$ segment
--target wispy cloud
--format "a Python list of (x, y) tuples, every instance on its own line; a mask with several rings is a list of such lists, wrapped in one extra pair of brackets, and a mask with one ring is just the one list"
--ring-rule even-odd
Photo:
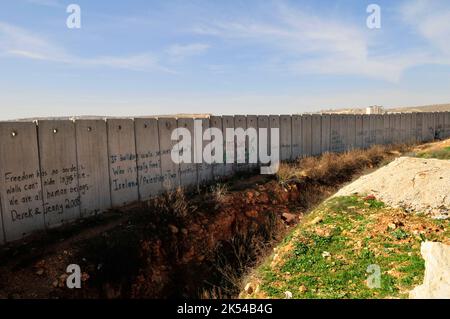
[[(437, 62), (431, 52), (421, 50), (405, 52), (396, 51), (385, 53), (381, 50), (371, 50), (377, 35), (370, 34), (365, 24), (356, 25), (322, 15), (320, 17), (310, 12), (305, 12), (283, 4), (278, 4), (275, 9), (270, 23), (256, 20), (248, 21), (224, 21), (196, 26), (193, 31), (197, 34), (229, 39), (233, 39), (244, 45), (262, 45), (275, 49), (284, 65), (281, 69), (303, 74), (324, 74), (355, 75), (386, 80), (392, 82), (398, 82), (406, 69), (418, 65)], [(421, 33), (446, 50), (450, 45), (448, 32), (449, 28), (450, 15), (446, 13), (439, 16), (435, 15), (421, 26)], [(447, 24), (445, 28), (440, 29), (443, 24)]]
[(64, 49), (42, 37), (27, 30), (7, 23), (0, 22), (0, 53), (4, 56), (16, 57), (37, 60), (61, 63), (81, 66), (102, 67), (106, 67), (139, 71), (159, 71), (175, 73), (159, 63), (159, 59), (154, 55), (150, 53), (144, 53), (126, 56), (102, 56), (87, 58), (77, 56), (70, 53)]
[(401, 6), (400, 11), (404, 21), (414, 28), (420, 36), (427, 40), (432, 47), (440, 51), (440, 53), (445, 56), (446, 60), (450, 62), (450, 9), (448, 6), (448, 1), (441, 1), (437, 0), (433, 1), (416, 0), (414, 1), (408, 1), (405, 5)]
[(172, 59), (176, 61), (180, 61), (188, 57), (199, 55), (200, 55), (206, 52), (210, 47), (210, 45), (202, 43), (190, 43), (192, 44), (179, 45), (181, 44), (176, 44), (169, 47), (166, 52)]

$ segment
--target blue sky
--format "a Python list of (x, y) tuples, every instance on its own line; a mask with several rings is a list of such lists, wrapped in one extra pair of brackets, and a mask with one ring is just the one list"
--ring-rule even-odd
[[(350, 107), (373, 105), (397, 106), (450, 103), (450, 2), (446, 0), (373, 1), (321, 1), (211, 0), (207, 1), (171, 0), (154, 1), (150, 0), (109, 1), (77, 0), (1, 0), (0, 8), (0, 120), (26, 117), (82, 115), (130, 116), (182, 113), (249, 114), (273, 114), (309, 112), (327, 108)], [(366, 27), (367, 5), (375, 3), (381, 7), (381, 29), (370, 29)], [(81, 6), (81, 29), (68, 29), (66, 8), (71, 2)]]

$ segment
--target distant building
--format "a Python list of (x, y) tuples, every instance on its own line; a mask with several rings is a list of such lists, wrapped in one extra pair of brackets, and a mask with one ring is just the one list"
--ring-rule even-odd
[(383, 114), (384, 112), (384, 110), (382, 106), (371, 106), (366, 108), (366, 114)]

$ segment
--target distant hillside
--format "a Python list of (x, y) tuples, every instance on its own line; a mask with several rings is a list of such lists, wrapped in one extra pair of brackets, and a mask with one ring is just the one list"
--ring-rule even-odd
[(391, 112), (437, 112), (450, 111), (450, 104), (440, 104), (436, 105), (419, 106), (413, 107), (404, 107), (388, 108), (387, 110)]
[[(405, 107), (400, 107), (386, 108), (385, 110), (388, 112), (406, 112), (404, 113), (413, 112), (433, 112), (446, 111), (450, 111), (450, 104), (440, 104), (436, 105), (419, 106)], [(326, 113), (350, 114), (362, 114), (366, 113), (366, 107), (362, 108), (355, 108), (333, 109), (322, 110), (319, 112)]]

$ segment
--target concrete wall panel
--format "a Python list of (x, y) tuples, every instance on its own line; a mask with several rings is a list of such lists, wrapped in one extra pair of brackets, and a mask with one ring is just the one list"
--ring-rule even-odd
[[(270, 129), (275, 128), (281, 129), (280, 128), (280, 116), (276, 115), (270, 115), (269, 118), (269, 125)], [(275, 153), (276, 152), (278, 152), (278, 155), (279, 159), (281, 155), (280, 153), (281, 149), (280, 148), (281, 142), (280, 140), (275, 143), (270, 139), (269, 139), (271, 144), (273, 144)], [(280, 136), (281, 138), (281, 134), (279, 134)]]
[(423, 113), (423, 125), (422, 130), (424, 141), (430, 141), (434, 140), (435, 134), (434, 121), (434, 117), (433, 113), (429, 112), (425, 113)]
[(0, 125), (0, 200), (1, 204), (0, 215), (0, 245), (6, 237), (6, 241), (14, 241), (26, 236), (33, 231), (45, 229), (42, 200), (41, 183), (41, 175), (39, 165), (39, 159), (37, 131), (35, 123), (29, 122), (2, 122)]
[[(232, 116), (222, 116), (222, 121), (224, 137), (224, 148), (225, 170), (225, 174), (228, 176), (234, 173), (234, 166), (235, 165), (231, 163), (229, 164), (226, 163), (229, 156), (226, 150), (228, 144), (228, 147), (235, 147), (234, 142), (235, 141), (227, 141), (226, 136), (226, 130), (227, 128), (234, 129), (234, 117)], [(233, 157), (232, 161), (234, 163), (236, 154), (234, 154), (234, 159)]]
[(363, 147), (365, 148), (369, 148), (371, 145), (371, 125), (370, 116), (365, 114), (362, 116), (363, 132)]
[[(202, 160), (202, 163), (197, 164), (198, 178), (198, 184), (201, 185), (207, 184), (213, 181), (213, 165), (205, 162), (206, 161)], [(210, 119), (208, 118), (203, 118), (201, 119), (202, 123), (202, 135), (203, 137), (205, 131), (210, 128)], [(209, 142), (204, 140), (203, 139), (201, 149), (203, 150)]]
[(375, 144), (382, 145), (384, 142), (384, 124), (382, 115), (378, 114), (373, 116), (375, 116)]
[(75, 123), (77, 152), (78, 178), (80, 201), (80, 205), (81, 217), (87, 217), (101, 213), (111, 208), (110, 183), (108, 165), (107, 134), (106, 122), (103, 120), (77, 120)]
[(415, 124), (414, 127), (414, 137), (415, 141), (419, 143), (422, 142), (422, 113), (414, 113), (413, 116), (413, 120)]
[[(270, 154), (270, 134), (269, 121), (269, 117), (265, 115), (261, 115), (257, 117), (258, 124), (258, 161), (259, 165), (261, 163), (260, 159), (260, 155), (259, 153), (262, 151), (267, 154)], [(266, 143), (261, 139), (260, 130), (266, 130), (267, 134), (267, 139)], [(265, 151), (261, 146), (261, 145), (265, 145)]]
[(107, 119), (108, 146), (109, 164), (111, 190), (111, 201), (113, 207), (118, 207), (132, 203), (139, 200), (139, 196), (137, 176), (137, 166), (135, 140), (135, 134), (134, 121), (131, 119)]
[(383, 127), (383, 142), (384, 144), (388, 144), (391, 143), (392, 140), (390, 126), (390, 114), (384, 114), (382, 115)]
[(294, 160), (302, 156), (302, 119), (300, 115), (292, 115), (292, 156)]
[(408, 125), (407, 120), (407, 116), (405, 113), (401, 113), (400, 116), (400, 142), (403, 143), (407, 143), (407, 127)]
[(411, 141), (415, 143), (416, 141), (417, 143), (417, 116), (415, 112), (413, 113), (411, 113)]
[(302, 156), (304, 157), (311, 156), (312, 154), (312, 120), (311, 115), (307, 114), (303, 114), (305, 115), (302, 115)]
[(329, 152), (330, 151), (330, 147), (331, 127), (331, 118), (330, 114), (322, 114), (321, 119), (321, 153)]
[[(250, 140), (248, 142), (247, 162), (249, 162), (249, 156), (248, 154), (256, 154), (256, 159), (258, 156), (258, 138), (257, 136), (255, 137), (254, 137)], [(256, 115), (247, 115), (247, 128), (252, 128), (256, 130), (258, 136), (258, 120), (258, 119)], [(250, 169), (254, 169), (258, 166), (257, 163), (251, 163), (248, 165)]]
[(339, 122), (339, 134), (341, 142), (338, 152), (343, 152), (347, 150), (348, 148), (348, 141), (347, 143), (348, 137), (347, 119), (347, 115), (343, 114), (338, 114)]
[(47, 227), (55, 227), (74, 220), (80, 218), (80, 198), (78, 181), (75, 127), (74, 122), (69, 120), (44, 120), (38, 122), (39, 134), (39, 148), (43, 196), (44, 218)]
[(395, 113), (397, 114), (393, 114), (393, 120), (395, 121), (391, 122), (391, 123), (393, 131), (393, 142), (397, 144), (402, 143), (402, 135), (401, 118), (401, 114), (399, 113)]
[(163, 178), (161, 172), (161, 161), (159, 144), (158, 121), (156, 118), (137, 118), (134, 120), (135, 126), (136, 146), (137, 168), (139, 195), (140, 200), (147, 200), (160, 194), (163, 190), (162, 182)]
[(406, 113), (406, 142), (409, 143), (415, 142), (414, 141), (414, 129), (412, 113)]
[(215, 180), (221, 180), (225, 175), (226, 177), (225, 170), (225, 151), (224, 147), (225, 137), (225, 131), (223, 130), (222, 123), (222, 117), (220, 116), (211, 116), (210, 119), (210, 127), (214, 128), (218, 128), (222, 133), (223, 139), (222, 148), (223, 156), (221, 160), (223, 162), (213, 164), (213, 176)]
[(444, 113), (442, 112), (436, 112), (434, 113), (435, 121), (435, 134), (436, 138), (441, 139), (443, 139), (445, 135), (445, 126)]
[[(249, 169), (248, 168), (247, 163), (237, 163), (238, 153), (237, 151), (238, 147), (244, 147), (246, 151), (247, 149), (247, 139), (246, 137), (245, 141), (239, 141), (235, 138), (235, 170), (239, 172), (245, 171)], [(235, 129), (237, 128), (241, 128), (245, 131), (247, 128), (247, 121), (245, 116), (241, 115), (237, 115), (235, 116), (234, 117), (234, 124)]]
[(357, 137), (356, 128), (356, 115), (347, 115), (347, 137), (348, 149), (351, 150), (356, 148), (356, 135)]
[(450, 137), (450, 112), (445, 112), (444, 117), (445, 115), (445, 136), (446, 138)]
[(331, 114), (330, 119), (330, 151), (333, 152), (339, 152), (342, 148), (342, 142), (340, 132), (340, 119), (338, 114)]
[(311, 117), (311, 149), (312, 155), (316, 156), (321, 154), (322, 147), (321, 144), (322, 137), (321, 136), (322, 130), (321, 126), (322, 122), (321, 115), (317, 114), (313, 114)]
[(290, 115), (281, 115), (280, 118), (280, 146), (281, 158), (279, 158), (283, 161), (288, 161), (292, 159), (292, 119)]
[(361, 148), (361, 150), (364, 146), (364, 136), (362, 115), (358, 114), (356, 115), (355, 116), (355, 147), (357, 148)]
[(369, 138), (368, 145), (369, 147), (375, 144), (376, 142), (376, 116), (374, 115), (369, 115)]
[[(179, 118), (177, 122), (178, 127), (180, 135), (183, 129), (189, 130), (189, 141), (186, 141), (186, 146), (179, 148), (180, 158), (186, 158), (187, 162), (183, 162), (179, 164), (180, 174), (180, 182), (182, 187), (188, 188), (197, 186), (197, 164), (194, 163), (194, 118)], [(202, 151), (203, 140), (201, 146)], [(201, 135), (203, 138), (203, 131)], [(188, 138), (187, 136), (182, 138)]]
[(171, 135), (173, 131), (177, 129), (177, 119), (173, 118), (158, 118), (158, 124), (159, 140), (161, 159), (161, 169), (163, 190), (166, 191), (172, 190), (178, 188), (180, 185), (180, 177), (179, 164), (172, 160), (171, 154), (173, 149), (177, 155), (179, 151), (177, 146), (178, 140), (171, 141)]

